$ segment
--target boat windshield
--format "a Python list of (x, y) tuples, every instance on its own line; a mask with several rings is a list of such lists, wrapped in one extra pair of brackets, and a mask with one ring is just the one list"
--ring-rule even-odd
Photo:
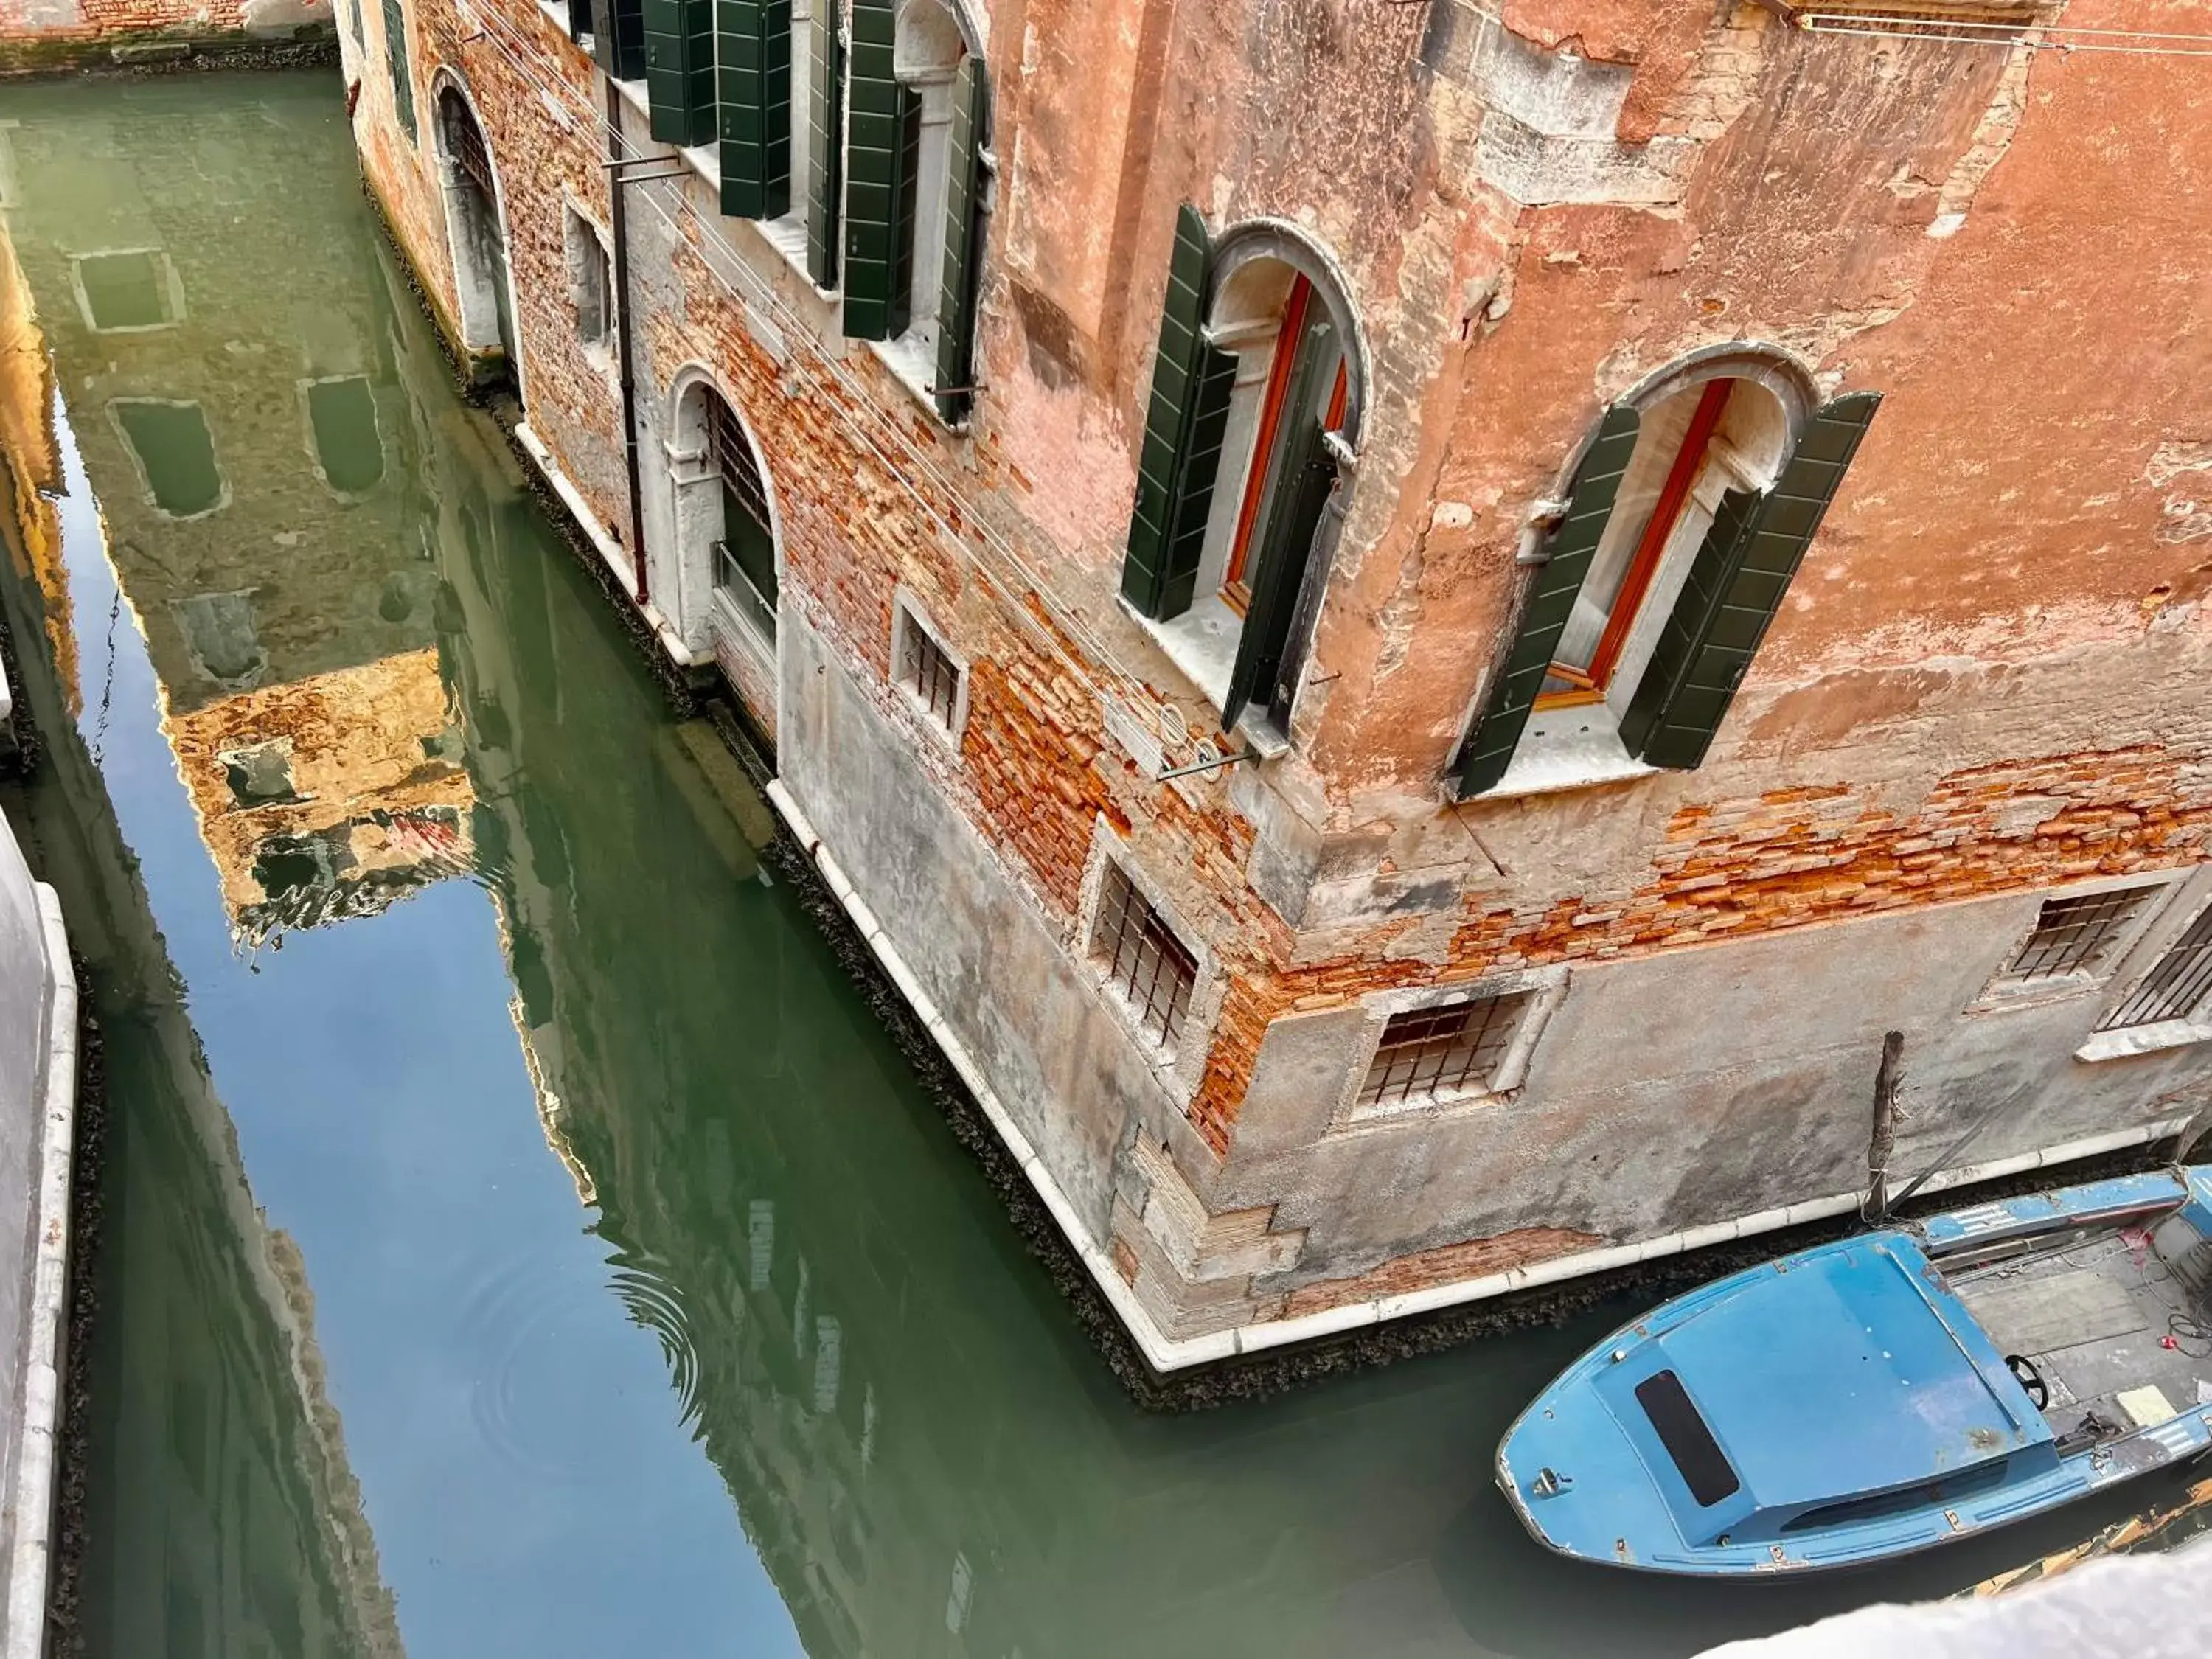
[(1695, 1501), (1703, 1508), (1711, 1508), (1740, 1490), (1741, 1480), (1674, 1371), (1664, 1369), (1637, 1385), (1633, 1393)]

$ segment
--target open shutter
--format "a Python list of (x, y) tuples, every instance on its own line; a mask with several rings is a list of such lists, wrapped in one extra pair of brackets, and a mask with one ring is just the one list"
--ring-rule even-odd
[(686, 146), (705, 143), (714, 137), (714, 0), (643, 0), (645, 68), (652, 138), (658, 142)]
[(726, 216), (758, 220), (779, 217), (790, 211), (792, 0), (719, 0), (716, 8), (720, 147), (720, 210)]
[(642, 0), (591, 0), (594, 13), (594, 58), (610, 78), (632, 82), (647, 75)]
[(387, 60), (397, 120), (411, 143), (417, 135), (404, 14), (401, 0), (382, 0), (382, 11)]
[(949, 423), (963, 421), (972, 406), (974, 337), (979, 295), (986, 185), (982, 157), (988, 137), (988, 78), (981, 60), (972, 56), (963, 60), (955, 89), (949, 141), (949, 165), (944, 261), (939, 310), (935, 404), (941, 416)]
[(817, 0), (818, 14), (811, 37), (812, 47), (809, 81), (809, 169), (805, 185), (807, 266), (811, 280), (821, 289), (834, 289), (839, 283), (846, 75), (846, 50), (837, 0)]
[(1521, 737), (1615, 501), (1620, 480), (1636, 447), (1639, 427), (1638, 413), (1626, 404), (1609, 407), (1576, 471), (1565, 513), (1546, 540), (1544, 562), (1532, 573), (1516, 636), (1493, 681), (1486, 706), (1461, 750), (1459, 793), (1463, 798), (1491, 787), (1502, 779)]
[(1831, 402), (1812, 417), (1774, 489), (1762, 495), (1735, 491), (1724, 498), (1622, 724), (1622, 740), (1650, 765), (1694, 769), (1703, 758), (1881, 400), (1878, 393), (1856, 392)]
[(896, 81), (893, 67), (895, 15), (890, 0), (852, 0), (850, 52), (848, 63), (849, 131), (845, 205), (843, 332), (851, 338), (890, 339), (904, 331), (910, 314), (912, 201), (908, 182), (909, 137), (919, 138), (915, 96)]
[(1202, 330), (1208, 289), (1209, 244), (1203, 217), (1188, 204), (1180, 209), (1156, 357), (1122, 581), (1122, 593), (1143, 615), (1163, 620), (1187, 611), (1194, 596), (1200, 555), (1211, 506), (1237, 359), (1206, 344)]

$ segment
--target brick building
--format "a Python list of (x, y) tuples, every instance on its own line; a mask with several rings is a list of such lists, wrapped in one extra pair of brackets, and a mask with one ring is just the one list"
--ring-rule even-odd
[(724, 678), (775, 746), (777, 805), (963, 1074), (1154, 1364), (1170, 1368), (1839, 1212), (1864, 1180), (1871, 1075), (1885, 1029), (1906, 1035), (1902, 1168), (1986, 1173), (2157, 1139), (2206, 1098), (2208, 726), (2200, 715), (2212, 437), (2199, 410), (2212, 77), (2185, 55), (2099, 53), (2094, 28), (2186, 29), (2185, 7), (1843, 1), (1820, 18), (1725, 0), (1269, 0), (1076, 7), (1047, 0), (339, 0), (363, 167), (455, 348), (519, 401), (520, 437), (678, 667)]

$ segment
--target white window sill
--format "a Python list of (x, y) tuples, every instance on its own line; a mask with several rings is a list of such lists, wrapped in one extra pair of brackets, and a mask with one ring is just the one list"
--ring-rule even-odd
[(1218, 715), (1224, 704), (1244, 622), (1218, 593), (1196, 602), (1179, 617), (1163, 621), (1146, 617), (1122, 598), (1122, 608), (1151, 636), (1180, 672), (1195, 685)]
[(2185, 1019), (2167, 1021), (2094, 1033), (2074, 1053), (2075, 1060), (2094, 1062), (2150, 1053), (2212, 1040), (2212, 1022)]
[(1327, 1127), (1325, 1136), (1334, 1139), (1393, 1127), (1410, 1122), (1429, 1122), (1445, 1118), (1454, 1118), (1503, 1107), (1513, 1099), (1516, 1091), (1485, 1088), (1454, 1091), (1442, 1095), (1429, 1095), (1384, 1106), (1358, 1109)]
[(1561, 792), (1638, 779), (1654, 775), (1661, 769), (1628, 755), (1608, 732), (1601, 740), (1594, 733), (1590, 739), (1561, 738), (1534, 744), (1523, 740), (1498, 783), (1473, 799), (1488, 799)]
[(955, 432), (965, 430), (965, 422), (957, 426), (944, 420), (934, 397), (936, 343), (933, 332), (916, 326), (889, 341), (866, 341), (868, 349), (941, 428)]
[(2022, 981), (1999, 981), (1986, 987), (1976, 1001), (1964, 1011), (1970, 1016), (2040, 1008), (2076, 999), (2099, 989), (2105, 983), (2104, 978), (2086, 974), (2072, 974), (2060, 976)]

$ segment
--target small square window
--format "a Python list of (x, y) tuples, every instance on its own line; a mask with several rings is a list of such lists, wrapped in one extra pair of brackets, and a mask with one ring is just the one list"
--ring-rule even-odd
[(1522, 991), (1437, 1006), (1401, 1011), (1389, 1016), (1355, 1103), (1357, 1112), (1377, 1112), (1467, 1093), (1495, 1091), (1516, 1036), (1536, 994)]
[(2000, 985), (2033, 986), (2093, 975), (2109, 961), (2130, 925), (2159, 888), (2151, 884), (2044, 900), (2034, 928), (1998, 975)]
[(76, 282), (86, 320), (94, 330), (105, 332), (139, 331), (170, 327), (179, 318), (172, 268), (167, 254), (158, 250), (136, 250), (80, 256), (75, 262)]
[(896, 680), (947, 733), (957, 733), (960, 725), (963, 671), (960, 665), (911, 608), (901, 606), (896, 666)]
[(1092, 950), (1105, 967), (1109, 983), (1127, 1001), (1140, 1029), (1172, 1054), (1178, 1045), (1197, 976), (1197, 961), (1154, 905), (1139, 892), (1122, 869), (1109, 860), (1103, 868)]

